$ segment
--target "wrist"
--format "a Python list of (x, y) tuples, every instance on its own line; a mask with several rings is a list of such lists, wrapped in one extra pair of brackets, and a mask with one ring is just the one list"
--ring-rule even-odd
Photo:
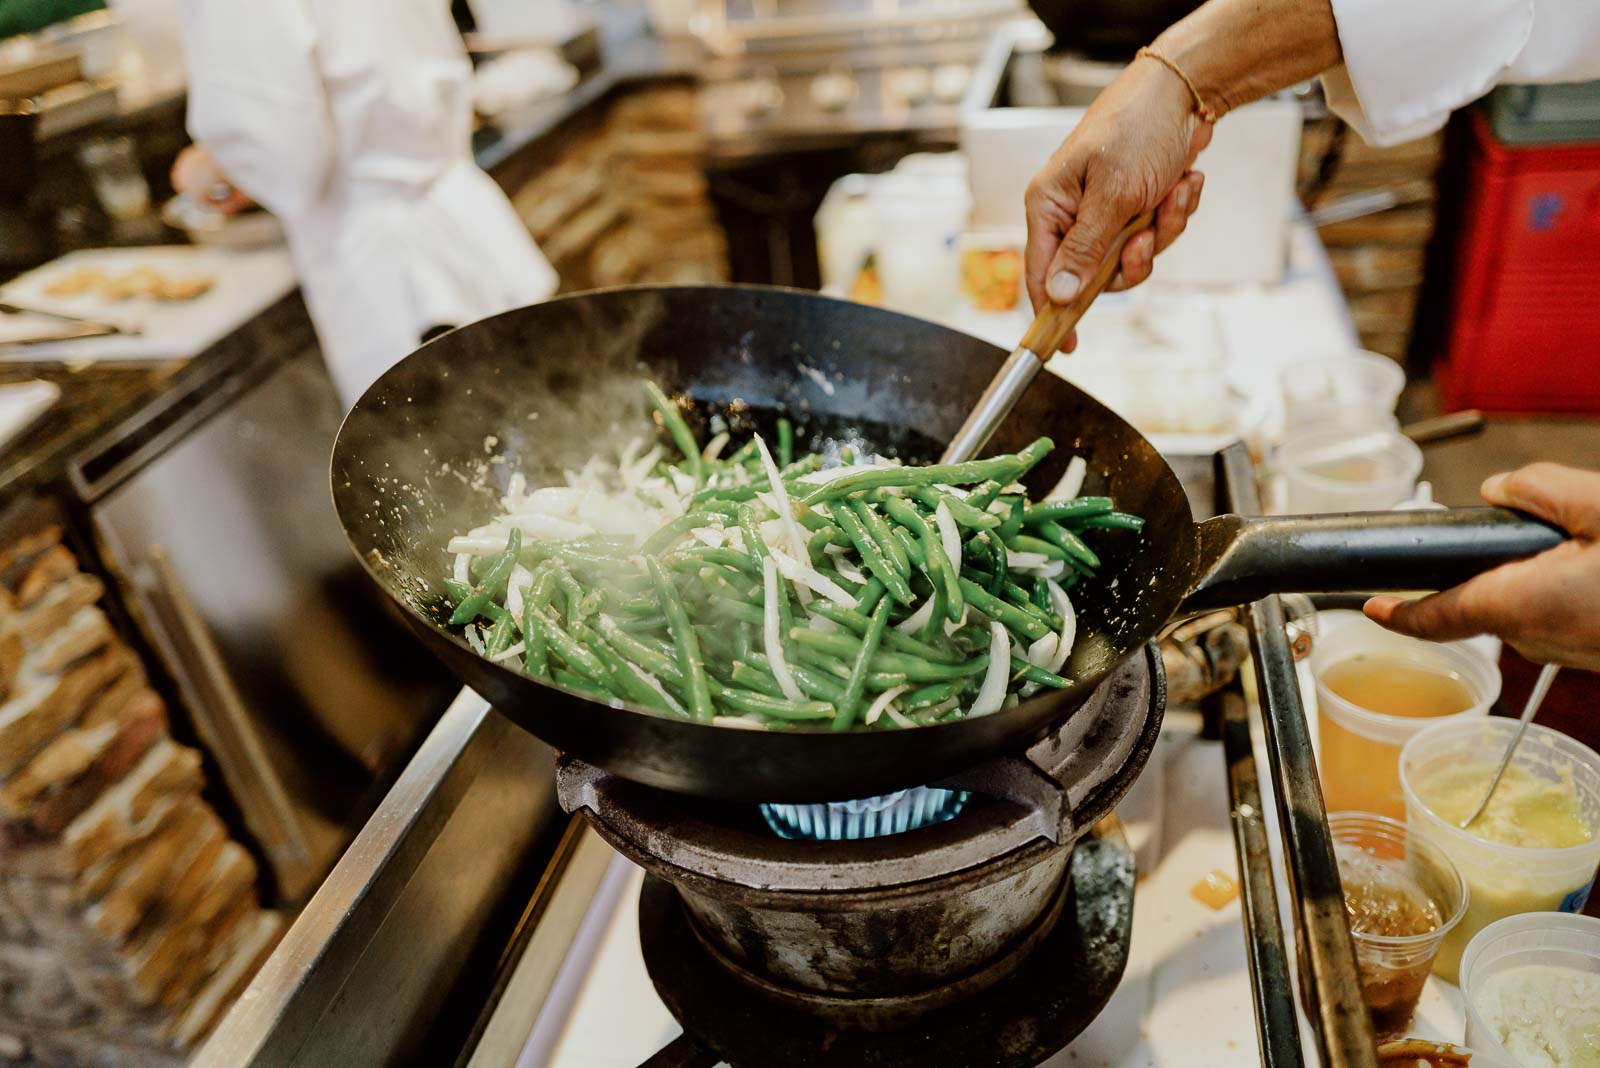
[(1215, 123), (1221, 116), (1224, 110), (1213, 106), (1202, 93), (1198, 86), (1181, 66), (1155, 45), (1139, 49), (1134, 62), (1148, 64), (1153, 77), (1178, 109), (1187, 114), (1194, 114), (1207, 123)]
[(1195, 25), (1199, 20), (1192, 16), (1170, 27), (1155, 39), (1150, 48), (1170, 63), (1181, 75), (1185, 89), (1193, 98), (1195, 111), (1213, 122), (1236, 106), (1226, 74), (1213, 59), (1220, 51), (1208, 42), (1209, 34), (1203, 24)]

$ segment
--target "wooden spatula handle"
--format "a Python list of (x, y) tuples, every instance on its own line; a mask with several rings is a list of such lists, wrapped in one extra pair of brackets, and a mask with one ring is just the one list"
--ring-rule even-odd
[(1120, 231), (1113, 240), (1106, 258), (1092, 276), (1083, 283), (1072, 300), (1064, 304), (1049, 302), (1041, 309), (1020, 344), (1046, 361), (1059, 350), (1091, 304), (1110, 282), (1118, 270), (1124, 247), (1133, 236), (1152, 226), (1155, 212), (1151, 211), (1138, 216)]

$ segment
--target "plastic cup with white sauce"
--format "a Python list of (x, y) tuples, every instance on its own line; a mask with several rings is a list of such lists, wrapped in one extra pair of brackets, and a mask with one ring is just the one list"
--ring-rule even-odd
[(1475, 1052), (1473, 1068), (1525, 1068), (1553, 1064), (1563, 1068), (1600, 1062), (1600, 919), (1580, 915), (1541, 912), (1510, 917), (1486, 926), (1465, 947), (1459, 972), (1466, 1008), (1466, 1042)]

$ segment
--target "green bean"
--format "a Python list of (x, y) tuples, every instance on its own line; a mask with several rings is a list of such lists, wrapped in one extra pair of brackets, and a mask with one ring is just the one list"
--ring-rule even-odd
[(450, 599), (458, 604), (472, 594), (472, 586), (467, 583), (458, 582), (453, 579), (444, 579), (443, 584), (445, 592)]
[(676, 663), (660, 650), (654, 649), (625, 630), (609, 616), (601, 615), (595, 623), (601, 635), (625, 656), (654, 674), (668, 681), (682, 682), (682, 674)]
[(1013, 655), (1010, 659), (1010, 664), (1013, 670), (1012, 681), (1019, 679), (1038, 683), (1044, 686), (1054, 688), (1066, 688), (1072, 685), (1071, 681), (1059, 675), (1032, 664), (1020, 657)]
[(1112, 498), (1103, 496), (1091, 496), (1059, 501), (1049, 501), (1029, 506), (1024, 511), (1024, 522), (1030, 526), (1052, 521), (1080, 520), (1110, 513), (1113, 507)]
[(668, 576), (655, 558), (647, 558), (647, 565), (668, 621), (668, 628), (677, 647), (679, 665), (686, 680), (690, 711), (696, 719), (709, 722), (714, 715), (698, 641), (681, 598)]
[(670, 521), (651, 534), (640, 547), (640, 553), (647, 555), (658, 554), (694, 529), (713, 526), (712, 516), (718, 514), (702, 509), (691, 511)]
[(645, 380), (644, 387), (646, 395), (688, 465), (688, 472), (697, 484), (704, 482), (704, 465), (698, 444), (678, 408), (653, 381)]
[(534, 616), (542, 625), (549, 648), (571, 668), (604, 687), (609, 680), (609, 673), (604, 663), (584, 645), (577, 640), (546, 611), (537, 611)]
[(731, 454), (723, 460), (727, 466), (740, 466), (758, 461), (758, 447), (753, 435)]
[(605, 666), (613, 689), (626, 699), (650, 709), (665, 712), (678, 711), (665, 701), (660, 693), (645, 680), (638, 667), (610, 646), (584, 623), (571, 628), (573, 637), (584, 644)]
[(760, 625), (764, 624), (764, 612), (760, 606), (747, 601), (730, 597), (714, 595), (717, 609), (730, 618), (740, 622)]
[(718, 700), (741, 712), (752, 712), (777, 719), (798, 721), (813, 720), (836, 720), (835, 705), (822, 701), (792, 701), (752, 692), (727, 689), (719, 696)]
[(967, 498), (967, 503), (975, 509), (984, 510), (997, 498), (1004, 488), (1004, 484), (990, 479), (974, 487)]
[(903, 710), (909, 712), (931, 707), (944, 702), (957, 695), (962, 688), (959, 684), (951, 682), (943, 682), (926, 685), (902, 695), (898, 702)]
[(1025, 514), (1025, 498), (1018, 496), (1003, 496), (998, 499), (1009, 507), (1009, 511), (998, 529), (998, 534), (1003, 541), (1007, 541), (1016, 536), (1022, 528)]
[(886, 506), (891, 518), (910, 530), (922, 546), (925, 557), (925, 572), (937, 588), (942, 586), (945, 597), (944, 615), (952, 621), (958, 620), (964, 607), (964, 598), (958, 583), (958, 570), (945, 553), (942, 541), (934, 529), (911, 504), (899, 499), (891, 499)]
[(652, 595), (639, 595), (622, 602), (617, 607), (624, 613), (635, 616), (655, 614), (660, 612), (659, 600)]
[(667, 620), (664, 614), (659, 613), (649, 616), (631, 617), (619, 624), (624, 629), (630, 631), (648, 632), (659, 630), (667, 626)]
[(941, 502), (948, 507), (953, 518), (958, 525), (974, 530), (996, 529), (1001, 523), (1001, 518), (976, 507), (953, 494), (931, 488), (915, 488), (911, 493), (912, 497), (931, 511), (935, 511)]
[(1035, 641), (1050, 632), (1049, 628), (1029, 611), (998, 598), (969, 579), (963, 577), (960, 581), (963, 590), (968, 600), (978, 611)]
[(862, 696), (873, 659), (882, 640), (887, 624), (889, 604), (881, 599), (872, 612), (869, 628), (863, 636), (861, 648), (855, 660), (835, 717), (832, 724), (834, 730), (846, 730), (859, 715)]
[(733, 682), (771, 697), (784, 697), (781, 687), (771, 675), (744, 661), (735, 660), (731, 668), (730, 677)]
[(890, 562), (885, 552), (877, 543), (861, 519), (852, 509), (845, 507), (836, 510), (836, 517), (842, 530), (854, 544), (868, 570), (882, 582), (892, 597), (901, 604), (910, 605), (914, 599), (907, 581)]
[[(836, 703), (843, 694), (843, 685), (818, 671), (815, 667), (800, 663), (797, 658), (789, 663), (790, 673), (801, 690), (812, 698)], [(750, 667), (771, 675), (770, 664), (765, 656), (760, 654), (753, 654), (749, 662)], [(847, 667), (844, 674), (848, 674)]]
[(719, 502), (738, 503), (752, 501), (762, 489), (753, 483), (728, 486), (711, 486), (696, 491), (690, 498), (690, 507), (694, 508), (709, 503)]
[(608, 701), (614, 699), (615, 695), (610, 692), (603, 686), (573, 672), (558, 668), (552, 672), (553, 680), (564, 687)]
[(786, 467), (794, 461), (793, 451), (794, 439), (793, 427), (790, 421), (784, 417), (779, 417), (776, 424), (777, 434), (777, 462), (780, 468)]
[(967, 544), (974, 546), (986, 556), (990, 574), (986, 587), (991, 594), (1000, 595), (1007, 577), (1008, 569), (1005, 547), (998, 531), (984, 531)]
[(1087, 528), (1102, 529), (1123, 529), (1137, 532), (1141, 530), (1146, 522), (1142, 517), (1119, 512), (1115, 512), (1104, 515), (1096, 516), (1085, 521), (1082, 525)]
[(928, 558), (924, 547), (911, 532), (900, 526), (895, 526), (892, 530), (892, 535), (913, 566), (926, 572)]
[[(941, 626), (948, 618), (948, 601), (945, 584), (942, 582), (935, 585), (933, 590), (934, 606), (926, 623), (919, 630), (916, 636), (925, 641), (939, 635)], [(959, 596), (959, 585), (954, 585)], [(952, 622), (959, 620), (959, 615)]]
[[(932, 662), (916, 656), (879, 650), (873, 658), (871, 666), (875, 674), (903, 676), (902, 680), (942, 681), (980, 673), (987, 664), (987, 654), (978, 654), (958, 664)], [(854, 661), (862, 642), (853, 636), (837, 633), (829, 634), (797, 627), (793, 633), (802, 660), (808, 650), (830, 658), (834, 661)], [(817, 664), (827, 670), (839, 673), (834, 664)]]
[(706, 546), (694, 546), (675, 551), (660, 558), (664, 564), (676, 570), (691, 568), (697, 570), (707, 562), (732, 568), (758, 579), (762, 574), (760, 561), (749, 553), (727, 548), (714, 548)]
[(509, 648), (516, 635), (515, 625), (509, 612), (494, 623), (485, 640), (485, 654), (492, 658), (499, 655)]
[(1073, 558), (1065, 548), (1052, 542), (1022, 534), (1016, 534), (1005, 540), (1006, 546), (1016, 552), (1042, 555), (1050, 559), (1067, 561)]
[[(964, 655), (947, 649), (942, 649), (890, 628), (885, 632), (883, 642), (886, 648), (938, 662), (957, 663), (964, 659)], [(818, 603), (813, 610), (815, 614), (834, 621), (857, 634), (864, 634), (870, 627), (870, 617), (865, 613), (855, 609), (849, 609), (830, 603)]]
[(866, 501), (858, 499), (849, 503), (853, 510), (875, 542), (891, 564), (903, 579), (910, 579), (910, 557), (894, 538), (886, 520)]
[(814, 565), (822, 560), (826, 556), (825, 547), (833, 541), (833, 529), (816, 530), (807, 541), (806, 549), (809, 562)]
[(1037, 528), (1042, 538), (1064, 551), (1070, 559), (1080, 562), (1091, 569), (1099, 568), (1101, 562), (1099, 558), (1078, 535), (1068, 530), (1058, 522), (1047, 521), (1039, 524)]
[(497, 557), (480, 582), (466, 598), (460, 601), (449, 620), (451, 625), (458, 626), (476, 619), (484, 610), (485, 606), (503, 597), (508, 580), (517, 563), (521, 545), (521, 529), (513, 527), (509, 536), (506, 550)]
[(1043, 458), (1054, 447), (1049, 438), (1041, 437), (1016, 454), (953, 464), (938, 464), (920, 467), (888, 467), (859, 471), (824, 484), (804, 498), (805, 503), (812, 504), (845, 496), (861, 490), (902, 486), (913, 487), (947, 484), (967, 484), (992, 479), (1008, 483), (1018, 478)]

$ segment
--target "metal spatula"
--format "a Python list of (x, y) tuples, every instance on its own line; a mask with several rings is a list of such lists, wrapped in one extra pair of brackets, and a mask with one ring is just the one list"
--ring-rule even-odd
[(1105, 259), (1092, 277), (1084, 282), (1073, 299), (1065, 304), (1045, 303), (1019, 345), (996, 374), (941, 457), (941, 463), (963, 462), (976, 456), (1022, 396), (1033, 379), (1067, 339), (1093, 301), (1111, 281), (1119, 267), (1123, 248), (1132, 237), (1153, 225), (1154, 212), (1146, 212), (1132, 221), (1117, 234)]
[(1487, 807), (1494, 792), (1513, 758), (1514, 753), (1547, 693), (1559, 669), (1559, 665), (1547, 664), (1542, 668), (1520, 718), (1519, 724), (1510, 742), (1482, 800), (1469, 816), (1457, 824), (1463, 831), (1480, 817)]

